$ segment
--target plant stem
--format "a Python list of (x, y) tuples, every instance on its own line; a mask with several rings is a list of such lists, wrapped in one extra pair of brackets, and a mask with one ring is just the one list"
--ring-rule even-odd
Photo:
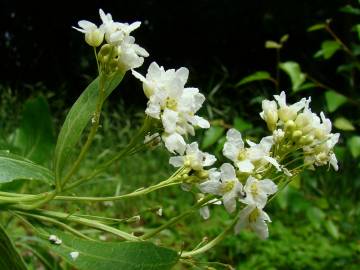
[(233, 229), (238, 220), (238, 215), (219, 235), (205, 245), (199, 248), (192, 250), (193, 251), (182, 252), (181, 255), (182, 258), (186, 257), (190, 257), (203, 253), (207, 251), (222, 241), (225, 237), (228, 232)]
[(157, 234), (166, 228), (176, 223), (180, 220), (192, 214), (193, 213), (202, 206), (211, 200), (216, 196), (212, 195), (209, 195), (198, 202), (189, 210), (169, 220), (169, 221), (150, 232), (145, 234), (141, 237), (139, 237), (143, 240), (144, 240), (148, 239)]
[(331, 28), (330, 25), (330, 23), (326, 23), (325, 26), (326, 31), (334, 38), (334, 40), (340, 44), (346, 53), (348, 53), (351, 57), (355, 58), (355, 57), (353, 53), (348, 47), (335, 33)]

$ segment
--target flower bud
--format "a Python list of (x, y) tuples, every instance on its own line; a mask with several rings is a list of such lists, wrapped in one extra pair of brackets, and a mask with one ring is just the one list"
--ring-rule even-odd
[(290, 131), (294, 130), (295, 126), (296, 126), (293, 120), (289, 120), (285, 122), (285, 129), (286, 131)]
[(314, 139), (314, 136), (312, 135), (305, 135), (307, 136), (302, 136), (299, 141), (299, 143), (303, 145), (307, 145), (312, 143)]
[(85, 36), (85, 40), (89, 45), (93, 47), (97, 47), (101, 45), (104, 39), (104, 33), (98, 29), (93, 29), (95, 30), (86, 33)]
[(293, 108), (286, 106), (287, 107), (283, 107), (278, 110), (278, 115), (280, 119), (284, 122), (286, 122), (290, 120), (295, 120), (296, 116), (297, 116), (297, 112)]
[(297, 130), (292, 133), (292, 137), (294, 140), (298, 140), (302, 135), (302, 132), (299, 130)]

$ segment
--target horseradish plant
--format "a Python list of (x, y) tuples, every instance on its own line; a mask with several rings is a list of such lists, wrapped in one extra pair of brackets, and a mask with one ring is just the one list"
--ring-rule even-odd
[[(141, 25), (140, 21), (130, 24), (113, 21), (111, 14), (105, 14), (100, 8), (100, 16), (102, 23), (99, 27), (93, 23), (85, 20), (79, 21), (79, 28), (73, 28), (85, 34), (85, 41), (94, 49), (99, 75), (84, 91), (70, 110), (59, 133), (53, 159), (53, 166), (51, 171), (26, 159), (2, 150), (0, 157), (0, 184), (17, 179), (38, 179), (52, 182), (53, 189), (40, 194), (22, 194), (0, 191), (1, 209), (19, 220), (35, 237), (27, 239), (48, 247), (71, 264), (80, 269), (168, 269), (178, 261), (191, 261), (192, 257), (207, 251), (223, 240), (227, 233), (232, 231), (236, 234), (249, 229), (263, 239), (269, 238), (268, 223), (272, 221), (265, 210), (267, 203), (297, 175), (306, 169), (332, 165), (336, 171), (338, 167), (333, 149), (340, 135), (331, 133), (332, 123), (322, 112), (319, 116), (310, 110), (310, 98), (301, 100), (294, 104), (287, 104), (285, 92), (274, 96), (274, 100), (263, 100), (260, 116), (265, 122), (271, 134), (258, 142), (244, 141), (240, 132), (233, 128), (227, 131), (223, 152), (228, 161), (217, 168), (215, 156), (201, 151), (197, 143), (188, 141), (195, 133), (196, 128), (206, 129), (210, 127), (209, 122), (197, 114), (206, 99), (197, 88), (185, 86), (189, 75), (188, 68), (166, 69), (155, 62), (150, 64), (146, 76), (134, 70), (144, 64), (144, 58), (149, 56), (148, 52), (137, 44), (131, 33)], [(129, 227), (127, 232), (110, 225), (113, 218), (46, 210), (56, 201), (69, 201), (98, 202), (123, 200), (140, 196), (177, 184), (185, 191), (199, 192), (199, 200), (187, 211), (144, 234), (135, 236)], [(128, 71), (141, 83), (148, 101), (142, 126), (126, 147), (105, 162), (98, 165), (89, 175), (81, 175), (79, 171), (99, 128), (103, 104)], [(172, 155), (169, 161), (177, 170), (167, 179), (151, 186), (113, 197), (82, 197), (65, 195), (73, 189), (94, 179), (116, 161), (121, 160), (134, 153), (162, 143)], [(175, 251), (154, 245), (146, 241), (191, 214), (200, 213), (204, 219), (210, 219), (210, 207), (223, 207), (214, 205), (223, 205), (232, 222), (216, 238), (201, 243), (189, 251)], [(3, 245), (2, 249), (8, 251), (0, 261), (5, 265), (18, 265), (22, 270), (23, 264), (5, 231), (1, 228)], [(79, 231), (79, 225), (112, 234), (125, 241), (108, 243), (96, 241), (85, 231)], [(83, 134), (88, 133), (80, 151), (76, 151)]]

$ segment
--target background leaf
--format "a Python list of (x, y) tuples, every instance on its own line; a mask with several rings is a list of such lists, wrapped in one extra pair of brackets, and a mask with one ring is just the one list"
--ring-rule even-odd
[(211, 126), (210, 128), (206, 130), (204, 137), (202, 141), (202, 148), (205, 149), (216, 143), (218, 140), (223, 134), (225, 129), (223, 127), (219, 126)]
[(245, 121), (244, 119), (240, 117), (235, 117), (237, 118), (234, 118), (233, 124), (234, 128), (235, 128), (241, 132), (245, 132), (243, 131), (251, 129), (253, 128), (253, 125), (249, 122)]
[(356, 158), (360, 156), (360, 136), (352, 136), (348, 141), (348, 146), (353, 157)]
[(272, 49), (278, 49), (282, 48), (282, 45), (274, 41), (270, 40), (269, 40), (265, 42), (265, 48)]
[(292, 85), (292, 90), (295, 92), (299, 90), (300, 86), (304, 83), (306, 79), (306, 75), (300, 71), (302, 70), (301, 69), (298, 63), (293, 61), (287, 61), (289, 62), (284, 62), (279, 64), (279, 66), (290, 78)]
[[(52, 244), (48, 241), (44, 242), (52, 251), (59, 255), (68, 262), (68, 263), (81, 270), (87, 270), (91, 269), (102, 270), (117, 270), (121, 269), (132, 270), (162, 270), (169, 269), (176, 264), (178, 260), (178, 256), (177, 252), (169, 249), (157, 246), (149, 242), (116, 242), (111, 243), (107, 242), (101, 242), (89, 241), (81, 239), (56, 231), (56, 235), (62, 240), (62, 245), (56, 245)], [(70, 253), (75, 251), (79, 252), (79, 256), (75, 259), (71, 258)]]
[(245, 77), (238, 82), (235, 87), (237, 87), (245, 84), (250, 82), (262, 80), (270, 80), (271, 78), (271, 76), (269, 72), (265, 71), (258, 71), (250, 75)]
[(36, 180), (41, 180), (48, 183), (53, 183), (53, 177), (52, 172), (48, 170), (48, 169), (22, 157), (9, 153), (5, 151), (0, 151), (0, 184), (11, 182), (15, 180), (21, 179)]
[(2, 226), (0, 224), (0, 255), (1, 253), (0, 260), (0, 269), (5, 270), (26, 270), (27, 268), (21, 256), (20, 256), (11, 240)]
[(351, 122), (347, 119), (343, 117), (340, 117), (335, 119), (334, 124), (335, 127), (341, 130), (347, 131), (351, 131), (355, 130), (355, 128)]
[(340, 48), (341, 50), (341, 46), (337, 41), (331, 40), (324, 40), (321, 45), (321, 49), (317, 52), (316, 52), (314, 56), (315, 58), (322, 57), (325, 59), (330, 59)]
[(320, 24), (316, 24), (311, 26), (307, 29), (308, 32), (317, 31), (323, 29), (325, 29), (326, 25), (323, 23), (318, 23)]
[(346, 103), (347, 99), (346, 97), (332, 90), (328, 90), (330, 91), (325, 92), (325, 97), (327, 105), (328, 110), (329, 112), (333, 112), (337, 110), (339, 107), (345, 103)]
[[(99, 89), (99, 76), (90, 84), (80, 96), (70, 110), (60, 131), (55, 150), (55, 158), (54, 163), (55, 175), (60, 178), (64, 174), (64, 170), (71, 161), (71, 156), (74, 152), (74, 148), (79, 141), (84, 130), (93, 116), (94, 111), (95, 113)], [(106, 80), (105, 87), (105, 93), (106, 97), (110, 95), (113, 90), (117, 87), (125, 74), (118, 72), (112, 76), (109, 80)]]
[(22, 115), (20, 126), (17, 130), (15, 137), (14, 144), (20, 151), (19, 154), (37, 163), (42, 164), (50, 160), (55, 144), (55, 140), (52, 121), (48, 104), (46, 100), (43, 96), (38, 96), (40, 97), (30, 99), (25, 103)]
[(340, 11), (346, 13), (356, 15), (360, 15), (360, 9), (358, 8), (354, 8), (354, 7), (350, 5), (347, 5), (345, 6), (341, 8), (340, 7)]

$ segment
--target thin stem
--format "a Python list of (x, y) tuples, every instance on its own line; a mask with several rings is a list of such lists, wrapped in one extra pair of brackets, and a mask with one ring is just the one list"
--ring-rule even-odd
[(93, 47), (94, 51), (94, 53), (96, 61), (98, 72), (99, 75), (101, 72), (100, 65), (99, 64), (98, 57), (96, 49), (96, 47)]
[(280, 48), (278, 49), (276, 49), (276, 90), (279, 90), (280, 86)]
[(214, 198), (214, 196), (213, 195), (209, 195), (198, 202), (189, 210), (169, 220), (169, 221), (150, 232), (145, 234), (140, 238), (143, 240), (144, 240), (148, 239), (157, 234), (166, 228), (176, 223), (180, 220), (192, 214), (198, 209), (205, 204)]
[(105, 75), (100, 74), (99, 85), (99, 94), (96, 106), (96, 109), (93, 116), (92, 121), (91, 119), (92, 125), (86, 141), (80, 152), (80, 153), (74, 164), (71, 168), (69, 172), (65, 177), (63, 181), (61, 186), (64, 187), (69, 179), (76, 173), (80, 165), (80, 164), (85, 157), (93, 141), (99, 126), (100, 117), (102, 106), (104, 101), (105, 89)]
[(220, 234), (211, 241), (199, 248), (195, 249), (191, 251), (186, 251), (181, 253), (181, 257), (183, 258), (186, 257), (190, 257), (203, 253), (207, 251), (222, 241), (225, 237), (228, 232), (233, 229), (233, 228), (237, 222), (239, 217), (237, 216)]
[(348, 47), (335, 33), (331, 28), (330, 25), (331, 24), (327, 22), (325, 25), (325, 28), (328, 33), (334, 38), (334, 40), (340, 44), (346, 53), (348, 53), (351, 57), (355, 58), (354, 54), (353, 53)]

